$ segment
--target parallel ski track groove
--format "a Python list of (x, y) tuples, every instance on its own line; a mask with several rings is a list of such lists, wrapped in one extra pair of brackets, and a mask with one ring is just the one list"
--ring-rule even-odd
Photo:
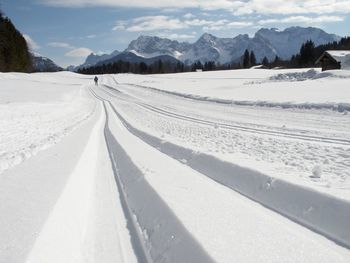
[[(89, 87), (90, 91), (94, 97), (102, 102), (104, 108), (106, 119), (104, 130), (104, 133), (107, 147), (112, 166), (113, 171), (115, 176), (115, 180), (118, 190), (120, 194), (120, 198), (123, 210), (128, 222), (128, 228), (131, 233), (135, 233), (136, 235), (131, 235), (132, 244), (135, 249), (135, 252), (139, 252), (141, 247), (141, 253), (136, 253), (139, 262), (149, 263), (153, 262), (148, 254), (146, 249), (144, 246), (141, 235), (139, 232), (137, 225), (133, 218), (133, 214), (127, 200), (126, 194), (124, 190), (123, 191), (123, 186), (120, 177), (119, 178), (118, 166), (116, 162), (112, 156), (110, 147), (107, 138), (107, 132), (110, 132), (108, 126), (109, 122), (109, 118), (105, 104), (106, 102), (110, 103), (109, 101), (99, 96), (95, 93), (91, 87)], [(136, 240), (135, 237), (136, 236)]]
[[(208, 121), (179, 114), (164, 110), (146, 103), (133, 101), (129, 101), (149, 111), (157, 113), (167, 117), (173, 118), (205, 125), (212, 126), (210, 127), (217, 126), (227, 129), (232, 130), (238, 130), (246, 132), (262, 134), (266, 135), (275, 136), (294, 139), (298, 139), (310, 142), (318, 142), (349, 146), (350, 146), (350, 140), (343, 139), (337, 138), (331, 138), (315, 136), (296, 134), (275, 131), (271, 131), (260, 129), (228, 124)], [(100, 89), (107, 94), (116, 98), (120, 99), (116, 93), (120, 93), (130, 97), (132, 96), (126, 94), (115, 88), (107, 85), (103, 86), (115, 92), (112, 93), (104, 89)]]
[[(183, 164), (188, 166), (207, 177), (211, 179), (217, 183), (229, 188), (234, 191), (238, 193), (252, 201), (260, 204), (266, 208), (275, 212), (289, 219), (294, 222), (307, 228), (314, 232), (323, 236), (346, 248), (349, 248), (349, 244), (348, 241), (341, 240), (321, 227), (315, 226), (304, 219), (300, 218), (294, 214), (290, 214), (286, 211), (274, 207), (268, 203), (264, 201), (257, 199), (249, 194), (242, 191), (237, 187), (226, 184), (222, 181), (211, 174), (204, 172), (198, 167), (195, 165)], [(156, 146), (146, 140), (134, 130), (143, 133), (135, 128), (123, 118), (114, 106), (110, 100), (108, 102), (110, 106), (117, 116), (121, 121), (125, 128), (132, 134), (139, 138), (147, 144), (161, 152), (166, 155), (180, 162), (181, 158), (177, 158), (173, 156), (167, 152), (157, 148)], [(226, 161), (222, 161), (216, 160), (222, 165), (227, 165)], [(149, 135), (148, 136), (156, 138), (155, 136)], [(317, 192), (312, 193), (317, 195)], [(175, 146), (181, 148), (181, 146)], [(290, 184), (287, 181), (286, 184)]]

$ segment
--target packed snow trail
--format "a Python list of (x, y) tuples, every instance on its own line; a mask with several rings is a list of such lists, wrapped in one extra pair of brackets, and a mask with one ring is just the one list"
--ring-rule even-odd
[(126, 227), (127, 223), (120, 203), (121, 197), (116, 186), (103, 133), (105, 118), (103, 109), (100, 104), (98, 118), (78, 162), (57, 201), (26, 260), (27, 263), (64, 262), (80, 263), (91, 262), (140, 262), (135, 255), (131, 244), (129, 232)]
[(175, 159), (184, 163), (192, 168), (222, 184), (233, 189), (246, 196), (290, 218), (295, 221), (308, 227), (347, 247), (350, 247), (350, 232), (347, 226), (350, 218), (350, 203), (318, 192), (291, 184), (285, 181), (276, 179), (253, 170), (241, 167), (206, 154), (201, 153), (170, 143), (139, 130), (130, 125), (112, 106), (112, 108), (130, 132), (144, 141), (153, 147)]
[[(348, 174), (344, 169), (349, 167), (348, 159), (349, 123), (346, 113), (324, 110), (284, 110), (276, 108), (230, 106), (188, 98), (148, 88), (134, 80), (141, 78), (162, 81), (168, 77), (176, 84), (172, 76), (132, 76), (120, 76), (127, 84), (119, 84), (113, 75), (100, 76), (103, 85), (94, 87), (92, 77), (63, 72), (52, 74), (0, 74), (3, 84), (0, 88), (1, 121), (8, 125), (0, 127), (0, 152), (9, 154), (0, 156), (3, 169), (0, 174), (0, 262), (12, 263), (17, 262), (83, 263), (88, 262), (309, 262), (348, 262), (350, 254), (349, 250), (291, 220), (307, 225), (303, 220), (312, 220), (320, 226), (325, 223), (331, 233), (320, 232), (342, 244), (342, 238), (348, 238)], [(296, 161), (301, 160), (303, 151), (307, 166), (324, 158), (328, 159), (321, 174), (317, 169), (313, 178), (306, 177), (299, 166), (288, 172), (287, 165), (275, 166), (277, 156), (284, 154)], [(266, 158), (274, 168), (265, 170), (251, 161), (252, 156)], [(218, 82), (227, 72), (214, 73)], [(237, 152), (247, 153), (248, 159), (238, 158)], [(295, 218), (284, 211), (294, 211)], [(266, 208), (258, 203), (269, 202)], [(280, 173), (276, 178), (274, 172), (279, 169)], [(326, 182), (330, 187), (322, 190)], [(335, 126), (330, 132), (328, 125)], [(5, 146), (10, 142), (12, 148)], [(55, 134), (50, 133), (51, 126)]]
[[(12, 263), (35, 262), (67, 263), (106, 262), (138, 262), (131, 244), (131, 239), (122, 207), (103, 133), (105, 116), (101, 102), (94, 99), (86, 84), (91, 82), (89, 77), (68, 73), (50, 74), (0, 74), (3, 82), (0, 88), (1, 125), (0, 132), (0, 151), (5, 152), (0, 159), (1, 168), (0, 175), (0, 262)], [(9, 162), (14, 159), (18, 161)]]
[(350, 201), (350, 175), (348, 167), (350, 166), (350, 118), (345, 114), (327, 110), (312, 110), (284, 109), (260, 107), (248, 107), (228, 105), (192, 100), (155, 91), (151, 89), (124, 84), (120, 84), (116, 87), (114, 76), (104, 76), (101, 88), (111, 96), (116, 96), (121, 99), (119, 105), (121, 110), (132, 125), (155, 136), (193, 150), (210, 154), (227, 161), (258, 170), (271, 176), (285, 180), (345, 199)]
[[(153, 209), (157, 209), (157, 205), (145, 208), (143, 199), (136, 196), (144, 196), (144, 191), (148, 192), (147, 187), (142, 187), (138, 183), (146, 181), (169, 207), (181, 223), (193, 237), (216, 262), (281, 262), (327, 262), (331, 261), (340, 262), (346, 262), (350, 254), (348, 250), (341, 247), (319, 235), (269, 210), (197, 172), (186, 165), (162, 153), (130, 133), (113, 109), (117, 104), (98, 88), (94, 91), (103, 101), (107, 101), (107, 112), (110, 121), (109, 126), (111, 133), (117, 142), (113, 148), (122, 148), (125, 154), (119, 154), (129, 156), (130, 160), (126, 161), (123, 156), (119, 161), (117, 154), (116, 161), (121, 182), (127, 195), (127, 200), (131, 203), (145, 243), (148, 248), (152, 260), (156, 262), (162, 261), (159, 257), (159, 245), (153, 246), (155, 241), (164, 238), (159, 230), (158, 218), (157, 214), (153, 215), (158, 219), (150, 223), (148, 217), (154, 214)], [(168, 255), (164, 252), (161, 258), (165, 260), (174, 256), (170, 246)], [(142, 174), (139, 180), (130, 178), (130, 174), (138, 174)], [(120, 164), (124, 164), (133, 162), (123, 169), (119, 169)], [(172, 235), (175, 240), (178, 234), (174, 228)], [(129, 171), (132, 166), (136, 166), (138, 171), (133, 170)], [(165, 239), (169, 237), (165, 232)], [(167, 262), (175, 262), (171, 260)]]
[[(274, 131), (270, 129), (261, 129), (244, 126), (232, 125), (225, 123), (210, 121), (205, 120), (204, 117), (200, 118), (196, 118), (192, 117), (187, 114), (181, 114), (162, 109), (162, 108), (151, 106), (153, 105), (147, 103), (134, 101), (134, 103), (143, 108), (149, 111), (169, 117), (176, 119), (184, 120), (197, 123), (206, 125), (213, 126), (217, 125), (219, 127), (232, 130), (237, 130), (259, 134), (278, 136), (309, 141), (322, 142), (350, 146), (350, 140), (341, 138), (324, 137), (307, 135), (299, 133), (289, 133), (282, 131)], [(107, 88), (111, 89), (115, 91), (120, 95), (121, 91), (105, 85), (103, 85), (102, 88)], [(103, 91), (112, 97), (116, 97), (114, 93), (107, 90)]]

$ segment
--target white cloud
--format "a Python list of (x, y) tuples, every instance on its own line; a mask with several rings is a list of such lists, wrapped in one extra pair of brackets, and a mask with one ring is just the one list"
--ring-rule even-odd
[(98, 36), (95, 34), (90, 34), (92, 35), (88, 35), (87, 38), (90, 39), (96, 38)]
[(196, 38), (196, 34), (197, 33), (193, 32), (190, 34), (184, 34), (170, 33), (166, 33), (168, 32), (164, 33), (157, 34), (159, 37), (171, 39), (178, 40), (183, 40), (192, 39)]
[[(253, 23), (249, 21), (230, 21), (226, 19), (215, 20), (197, 19), (199, 18), (189, 19), (185, 19), (183, 16), (183, 20), (170, 16), (147, 16), (143, 17), (135, 18), (129, 21), (117, 21), (115, 26), (114, 26), (113, 30), (125, 30), (131, 32), (135, 32), (156, 31), (165, 30), (167, 31), (172, 30), (187, 29), (193, 27), (203, 27), (203, 30), (207, 31), (208, 30), (212, 31), (217, 30), (248, 27), (253, 25)], [(189, 38), (189, 35), (182, 35), (182, 39)], [(191, 17), (191, 15), (186, 15), (186, 17)]]
[(214, 31), (221, 30), (227, 27), (229, 21), (225, 19), (221, 19), (223, 20), (213, 21), (208, 21), (208, 23), (203, 28), (204, 31)]
[(67, 43), (61, 42), (52, 42), (48, 43), (48, 46), (56, 48), (64, 48), (69, 49), (74, 48), (74, 47)]
[(37, 50), (41, 48), (29, 35), (25, 34), (23, 34), (23, 36), (25, 39), (30, 50), (35, 51), (33, 50)]
[(238, 15), (247, 14), (280, 14), (284, 15), (307, 14), (315, 14), (350, 13), (350, 0), (243, 0), (194, 0), (190, 1), (186, 0), (154, 0), (150, 1), (138, 0), (38, 0), (47, 5), (72, 7), (97, 6), (103, 6), (145, 8), (174, 9), (179, 8), (198, 8), (204, 10), (226, 10)]
[(92, 53), (94, 52), (88, 48), (80, 47), (82, 48), (77, 48), (70, 51), (65, 54), (65, 56), (72, 57), (86, 57)]
[(284, 15), (301, 14), (319, 14), (346, 13), (350, 13), (350, 0), (287, 0), (248, 0), (238, 8), (239, 9), (232, 11), (237, 15), (257, 13), (260, 14), (280, 14)]
[(190, 20), (187, 20), (183, 22), (189, 26), (200, 26), (211, 25), (215, 23), (221, 23), (218, 21), (214, 21), (202, 19), (194, 19)]
[(291, 16), (289, 17), (278, 19), (267, 19), (258, 21), (259, 26), (260, 25), (277, 24), (283, 23), (284, 24), (300, 24), (298, 23), (307, 24), (319, 24), (336, 22), (340, 22), (344, 20), (344, 17), (338, 16), (320, 16), (316, 17), (300, 16)]
[(176, 10), (176, 8), (195, 8), (212, 9), (215, 5), (219, 5), (221, 9), (222, 8), (233, 6), (237, 2), (241, 2), (236, 0), (194, 0), (190, 1), (186, 0), (176, 0), (178, 1), (170, 0), (154, 0), (150, 1), (138, 0), (39, 0), (40, 2), (48, 5), (57, 6), (73, 7), (94, 6), (109, 6), (122, 7), (153, 8), (158, 8), (172, 10)]
[(185, 13), (187, 14), (183, 15), (184, 18), (189, 19), (193, 18), (196, 16), (191, 13)]
[(124, 21), (120, 20), (116, 22), (116, 25), (111, 29), (115, 31), (121, 30), (125, 30), (128, 23), (126, 22), (128, 21)]
[(142, 32), (147, 31), (166, 30), (183, 29), (188, 27), (188, 25), (176, 18), (165, 16), (146, 16), (142, 17), (136, 18), (128, 22), (126, 21), (117, 21), (117, 25), (112, 30), (125, 30), (131, 32)]
[(253, 22), (247, 21), (233, 21), (235, 22), (231, 22), (226, 25), (230, 28), (243, 28), (253, 26)]

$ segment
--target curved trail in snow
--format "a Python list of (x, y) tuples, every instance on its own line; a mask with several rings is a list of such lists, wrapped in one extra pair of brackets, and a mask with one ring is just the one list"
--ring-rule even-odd
[[(272, 178), (267, 175), (223, 161), (207, 154), (193, 152), (192, 150), (170, 143), (139, 130), (131, 125), (117, 110), (111, 101), (108, 101), (114, 112), (122, 122), (129, 132), (136, 136), (146, 143), (170, 157), (175, 159), (216, 181), (273, 210), (325, 236), (346, 247), (350, 248), (350, 231), (346, 231), (350, 214), (350, 203), (315, 191), (292, 184), (282, 180)], [(295, 200), (290, 204), (290, 196)], [(110, 96), (114, 94), (106, 93)], [(308, 211), (311, 207), (313, 211)]]
[[(339, 138), (331, 138), (305, 135), (274, 131), (254, 128), (223, 123), (217, 122), (207, 121), (203, 119), (195, 118), (188, 116), (168, 111), (151, 105), (146, 103), (142, 102), (135, 101), (136, 97), (132, 100), (129, 100), (133, 103), (147, 110), (169, 117), (188, 121), (211, 126), (217, 126), (228, 129), (244, 131), (247, 132), (263, 134), (288, 138), (298, 139), (302, 140), (319, 142), (330, 143), (340, 145), (350, 146), (350, 140), (343, 139)], [(123, 94), (125, 96), (130, 96), (112, 87), (107, 87), (115, 91), (114, 93), (104, 90), (108, 95), (122, 99), (124, 99), (117, 95)]]
[[(207, 176), (215, 181), (206, 181), (206, 184), (209, 184), (209, 188), (216, 187), (222, 184), (236, 190), (235, 186), (236, 183), (244, 185), (249, 187), (249, 184), (256, 182), (261, 183), (267, 187), (262, 190), (261, 194), (258, 198), (262, 197), (266, 194), (269, 203), (272, 199), (277, 201), (277, 208), (275, 208), (264, 201), (258, 200), (256, 201), (260, 202), (276, 211), (290, 217), (294, 220), (307, 226), (333, 239), (342, 244), (346, 244), (337, 236), (335, 237), (326, 233), (314, 227), (306, 222), (299, 218), (293, 218), (294, 216), (279, 210), (283, 205), (287, 204), (287, 200), (283, 200), (281, 204), (278, 200), (278, 197), (280, 197), (288, 191), (290, 191), (290, 186), (287, 184), (283, 186), (283, 182), (275, 181), (270, 181), (270, 178), (261, 176), (261, 174), (257, 174), (244, 168), (234, 167), (230, 164), (224, 164), (220, 161), (210, 156), (198, 154), (194, 154), (191, 150), (187, 150), (170, 143), (165, 143), (156, 138), (136, 129), (131, 126), (127, 122), (118, 112), (116, 103), (112, 101), (110, 95), (106, 97), (106, 93), (101, 93), (99, 88), (92, 91), (98, 98), (103, 100), (107, 103), (106, 108), (109, 115), (114, 121), (109, 125), (110, 133), (107, 137), (107, 143), (110, 144), (110, 154), (115, 163), (118, 172), (120, 176), (119, 180), (126, 194), (125, 195), (130, 210), (137, 214), (135, 225), (139, 225), (141, 230), (138, 235), (141, 243), (144, 242), (143, 246), (151, 248), (150, 252), (150, 258), (156, 262), (158, 262), (161, 255), (167, 255), (175, 258), (180, 254), (171, 252), (176, 248), (171, 246), (167, 248), (165, 253), (160, 245), (165, 243), (158, 241), (168, 237), (167, 231), (164, 231), (157, 232), (158, 228), (165, 225), (165, 229), (169, 231), (176, 237), (188, 229), (189, 233), (190, 233), (189, 240), (195, 238), (211, 256), (215, 255), (213, 247), (209, 246), (211, 242), (204, 241), (202, 235), (208, 231), (207, 229), (202, 229), (199, 233), (191, 227), (191, 221), (192, 219), (182, 213), (183, 206), (189, 207), (182, 202), (177, 208), (177, 200), (174, 207), (174, 200), (168, 196), (168, 192), (162, 188), (165, 187), (173, 190), (177, 189), (176, 185), (163, 185), (161, 188), (156, 179), (148, 176), (148, 169), (158, 169), (162, 166), (159, 159), (169, 160), (172, 164), (167, 168), (179, 175), (184, 172), (175, 172), (179, 169), (183, 169), (187, 171), (185, 173), (190, 172), (191, 176), (185, 178), (189, 179), (188, 186), (193, 185), (189, 182), (199, 176), (200, 180), (202, 180)], [(154, 205), (147, 206), (149, 210), (151, 206), (151, 215), (144, 210), (141, 212), (140, 204), (144, 204), (144, 201), (148, 199), (145, 193), (149, 192), (148, 188), (153, 190), (155, 194), (160, 196), (156, 197), (157, 202), (150, 202)], [(167, 219), (166, 221), (166, 222), (154, 225), (154, 223), (164, 219), (164, 213), (160, 212), (161, 214), (155, 213), (153, 209), (159, 212), (159, 211), (163, 211), (164, 207), (168, 207), (165, 211), (165, 215), (168, 208), (170, 214), (174, 213), (176, 214), (169, 217), (174, 219), (170, 225)], [(312, 196), (316, 193), (304, 193), (301, 191), (300, 199), (302, 206), (308, 207), (309, 203), (308, 202), (304, 203), (301, 201), (311, 196), (313, 201), (320, 196)], [(244, 195), (237, 194), (231, 190), (226, 194), (235, 196), (233, 200), (238, 203), (245, 199)], [(272, 213), (283, 221), (288, 220), (276, 215), (268, 209), (264, 208), (258, 208), (262, 209), (261, 216)], [(244, 177), (249, 178), (247, 181), (232, 180), (232, 172), (237, 173), (235, 179)], [(276, 242), (275, 238), (281, 238), (278, 233), (282, 234), (278, 226), (276, 232), (277, 236), (272, 234), (274, 241), (270, 241), (273, 243)], [(245, 228), (246, 219), (241, 221), (236, 218), (238, 226)], [(227, 197), (221, 196), (216, 196), (214, 199), (222, 203)], [(236, 214), (235, 210), (234, 214), (228, 218), (241, 217), (245, 217), (246, 213), (243, 211), (243, 215)], [(222, 227), (212, 225), (214, 222), (209, 219), (208, 223), (214, 229)], [(251, 206), (256, 207), (256, 203), (251, 201), (243, 201)], [(194, 196), (198, 195), (197, 190), (189, 191), (189, 194)], [(166, 180), (173, 175), (167, 174), (164, 178), (164, 174), (161, 180)], [(214, 256), (214, 260), (225, 262), (230, 262), (225, 260), (217, 260), (221, 257)], [(229, 235), (225, 235), (228, 240), (235, 239), (231, 234)], [(269, 191), (276, 187), (277, 191), (277, 196), (274, 196), (273, 191)], [(266, 222), (265, 221), (261, 227), (271, 229), (277, 226), (271, 227), (265, 226)], [(203, 252), (199, 253), (194, 253), (195, 257), (203, 256)], [(196, 206), (196, 200), (193, 204), (193, 209), (196, 210), (200, 208)], [(209, 196), (215, 195), (215, 191), (212, 193), (206, 191)], [(237, 190), (253, 199), (253, 198), (239, 189)], [(255, 208), (252, 210), (246, 207), (243, 209), (248, 209), (249, 213), (253, 212)], [(179, 231), (179, 227), (183, 224), (184, 230)], [(260, 229), (256, 234), (262, 238), (263, 234), (259, 233)], [(215, 230), (215, 233), (220, 236), (220, 230)], [(269, 252), (263, 252), (264, 257), (270, 254)], [(155, 162), (157, 166), (152, 166), (149, 162)], [(193, 201), (193, 197), (188, 200), (190, 205)], [(317, 236), (316, 240), (321, 237), (316, 234), (311, 235), (317, 235), (311, 239), (313, 239)], [(184, 259), (190, 255), (186, 252), (183, 259)], [(221, 206), (217, 203), (218, 207), (210, 208), (215, 210)], [(136, 144), (133, 147), (131, 141), (135, 141)], [(291, 210), (291, 212), (301, 213), (301, 211), (296, 211)], [(296, 224), (289, 221), (289, 223), (296, 227)], [(237, 255), (237, 258), (241, 258), (244, 255)], [(189, 244), (194, 244), (197, 242), (190, 241)], [(279, 222), (278, 224), (283, 229), (284, 222), (281, 226)], [(134, 183), (138, 181), (136, 189)], [(325, 239), (321, 243), (325, 245), (328, 241), (324, 243)], [(145, 166), (151, 165), (149, 168), (142, 167)], [(174, 262), (171, 260), (164, 260), (168, 262)], [(142, 160), (145, 158), (150, 160), (148, 161)], [(286, 208), (287, 210), (292, 208), (292, 206)], [(229, 258), (233, 255), (225, 255)], [(314, 259), (315, 255), (308, 259)], [(300, 240), (306, 247), (305, 242)], [(144, 165), (139, 164), (145, 161)], [(136, 177), (134, 180), (133, 177), (136, 173)], [(306, 233), (313, 233), (307, 230)], [(272, 193), (272, 198), (268, 195)], [(250, 241), (250, 236), (246, 238)], [(341, 257), (337, 259), (341, 262)], [(246, 262), (244, 261), (238, 260), (238, 262)], [(150, 152), (148, 153), (143, 153), (143, 151)], [(159, 158), (155, 156), (159, 154)], [(121, 164), (124, 168), (120, 168)], [(259, 180), (263, 177), (263, 181)], [(160, 205), (156, 203), (160, 201)], [(220, 217), (220, 213), (216, 216)], [(255, 221), (252, 225), (256, 225)], [(225, 248), (224, 244), (221, 248)], [(184, 158), (187, 161), (183, 162)], [(228, 200), (223, 203), (229, 202)], [(269, 184), (271, 187), (269, 190)], [(148, 233), (154, 233), (151, 235)], [(242, 241), (244, 242), (244, 237)], [(234, 256), (231, 260), (235, 258)]]
[(91, 89), (92, 94), (99, 100), (103, 101), (106, 117), (106, 121), (104, 131), (105, 138), (117, 185), (120, 193), (123, 210), (128, 222), (128, 226), (134, 250), (138, 258), (139, 262), (185, 262), (189, 260), (192, 262), (214, 262), (193, 237), (191, 236), (164, 201), (160, 198), (155, 190), (148, 184), (139, 168), (134, 165), (131, 159), (120, 145), (111, 128), (111, 114), (114, 112), (108, 111), (107, 100), (99, 96)]

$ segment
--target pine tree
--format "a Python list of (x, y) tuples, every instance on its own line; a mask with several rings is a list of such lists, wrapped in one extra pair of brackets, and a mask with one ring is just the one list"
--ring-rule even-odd
[(25, 72), (29, 72), (32, 66), (31, 63), (31, 59), (30, 55), (26, 41), (19, 31), (17, 30), (9, 19), (3, 16), (3, 15), (0, 9), (0, 71), (7, 72), (12, 71)]
[(246, 49), (243, 56), (243, 68), (249, 68), (250, 66), (250, 55), (248, 50)]
[(268, 66), (269, 62), (267, 57), (265, 56), (262, 61), (262, 65), (264, 66)]
[(253, 51), (251, 51), (250, 56), (250, 66), (254, 66), (258, 63), (256, 61), (256, 57)]
[(313, 65), (314, 61), (316, 60), (315, 55), (315, 46), (313, 41), (311, 40), (309, 40), (302, 45), (300, 49), (300, 54), (299, 65), (301, 66), (305, 66), (305, 67)]
[(147, 73), (148, 69), (148, 67), (146, 63), (142, 62), (139, 64), (139, 70), (141, 74)]
[(164, 73), (163, 64), (162, 60), (159, 59), (157, 65), (158, 63), (157, 68), (157, 73)]

